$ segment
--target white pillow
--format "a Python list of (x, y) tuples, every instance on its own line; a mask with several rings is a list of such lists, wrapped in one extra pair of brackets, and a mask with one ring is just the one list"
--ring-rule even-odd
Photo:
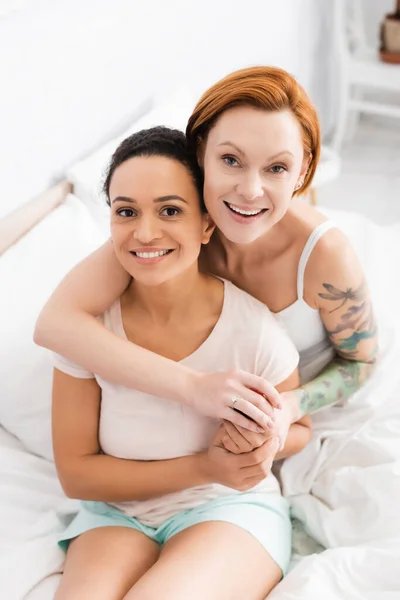
[(45, 302), (64, 275), (79, 261), (105, 241), (106, 237), (100, 230), (84, 205), (74, 195), (69, 195), (65, 202), (53, 211), (16, 244), (0, 257), (0, 288), (1, 292), (0, 313), (1, 346), (0, 375), (0, 424), (19, 439), (28, 450), (48, 459), (52, 458), (50, 418), (52, 370), (51, 353), (35, 345), (32, 338), (36, 319)]
[(73, 184), (74, 194), (87, 204), (94, 203), (104, 203), (101, 193), (101, 186), (105, 170), (113, 153), (121, 141), (133, 133), (153, 126), (162, 125), (178, 129), (184, 131), (189, 117), (196, 103), (197, 96), (186, 87), (182, 87), (163, 102), (156, 103), (155, 107), (134, 123), (122, 134), (108, 142), (93, 153), (71, 167), (67, 172), (67, 179)]

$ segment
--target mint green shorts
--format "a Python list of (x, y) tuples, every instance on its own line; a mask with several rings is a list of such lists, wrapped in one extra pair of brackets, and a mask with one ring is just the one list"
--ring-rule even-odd
[(177, 513), (158, 527), (153, 528), (142, 524), (136, 518), (127, 516), (123, 512), (112, 506), (101, 502), (82, 502), (80, 510), (59, 539), (59, 546), (66, 551), (70, 541), (85, 532), (96, 528), (108, 526), (119, 526), (132, 528), (141, 532), (161, 546), (174, 536), (183, 530), (202, 522), (219, 521), (231, 523), (245, 530), (258, 540), (285, 574), (288, 569), (291, 551), (291, 526), (288, 503), (279, 493), (269, 493), (245, 492), (237, 495), (223, 496), (194, 508)]

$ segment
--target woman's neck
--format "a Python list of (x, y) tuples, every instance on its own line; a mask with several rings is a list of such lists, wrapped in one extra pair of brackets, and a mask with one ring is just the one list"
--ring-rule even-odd
[(204, 308), (205, 296), (214, 282), (211, 276), (200, 273), (197, 264), (180, 275), (159, 285), (151, 286), (142, 284), (137, 281), (133, 280), (121, 299), (124, 308), (134, 307), (149, 318), (152, 322), (165, 325), (176, 319), (184, 320), (188, 316)]

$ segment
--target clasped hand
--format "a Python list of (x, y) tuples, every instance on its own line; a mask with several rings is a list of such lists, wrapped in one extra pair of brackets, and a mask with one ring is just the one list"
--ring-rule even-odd
[(268, 476), (278, 451), (283, 448), (291, 422), (290, 417), (290, 412), (284, 408), (274, 411), (271, 426), (261, 433), (253, 432), (225, 420), (221, 424), (206, 454), (209, 473), (213, 481), (240, 491), (247, 491), (254, 487)]
[(230, 452), (237, 454), (251, 451), (259, 447), (272, 437), (278, 438), (279, 443), (278, 450), (282, 450), (285, 444), (289, 429), (292, 421), (292, 417), (287, 405), (283, 404), (281, 409), (272, 408), (272, 413), (270, 425), (262, 432), (254, 432), (234, 424), (229, 421), (224, 420), (218, 432), (220, 441), (223, 447)]

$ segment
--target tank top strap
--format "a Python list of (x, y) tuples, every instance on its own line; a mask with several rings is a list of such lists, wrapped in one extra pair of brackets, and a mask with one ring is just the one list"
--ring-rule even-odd
[(322, 223), (315, 228), (310, 235), (304, 247), (299, 261), (297, 279), (297, 293), (298, 299), (303, 299), (304, 287), (304, 273), (310, 256), (316, 244), (326, 232), (335, 227), (333, 222), (328, 220)]

